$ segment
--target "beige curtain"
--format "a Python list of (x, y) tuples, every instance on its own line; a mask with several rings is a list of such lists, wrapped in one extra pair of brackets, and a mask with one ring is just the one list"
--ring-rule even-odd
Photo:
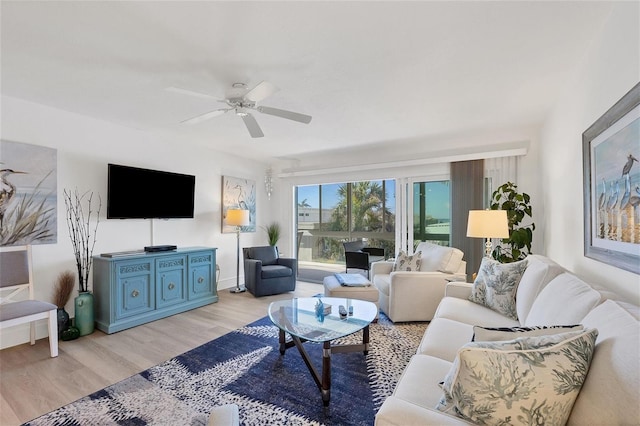
[(467, 281), (471, 282), (471, 277), (473, 273), (477, 272), (484, 253), (484, 240), (477, 238), (470, 238), (466, 236), (468, 214), (469, 210), (476, 210), (483, 209), (484, 195), (484, 160), (476, 160), (451, 163), (451, 201), (452, 211), (451, 236), (452, 246), (458, 248), (464, 252), (464, 259), (467, 263)]

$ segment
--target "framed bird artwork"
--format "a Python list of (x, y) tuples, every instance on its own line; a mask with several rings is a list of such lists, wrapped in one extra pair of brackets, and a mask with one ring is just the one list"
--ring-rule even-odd
[(635, 273), (640, 275), (640, 166), (638, 162), (640, 158), (640, 82), (583, 133), (584, 218), (584, 248), (585, 256)]
[(53, 244), (57, 242), (57, 150), (50, 148), (29, 144), (4, 140), (0, 140), (0, 246), (32, 245), (43, 244)]
[(232, 209), (249, 210), (249, 225), (241, 227), (240, 232), (256, 232), (256, 182), (255, 180), (226, 176), (222, 176), (222, 233), (229, 233), (236, 232), (236, 227), (226, 223), (227, 210)]

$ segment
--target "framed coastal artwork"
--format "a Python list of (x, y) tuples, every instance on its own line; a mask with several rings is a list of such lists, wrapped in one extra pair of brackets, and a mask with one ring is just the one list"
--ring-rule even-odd
[(226, 176), (222, 176), (222, 233), (229, 233), (236, 232), (236, 228), (226, 224), (227, 209), (242, 209), (249, 210), (249, 226), (241, 226), (241, 232), (256, 232), (256, 184), (255, 180)]
[(57, 153), (55, 149), (29, 144), (4, 140), (0, 140), (0, 246), (6, 246), (48, 244), (53, 244), (57, 242)]
[(583, 133), (584, 216), (584, 250), (585, 256), (635, 273), (640, 275), (640, 162), (640, 82)]

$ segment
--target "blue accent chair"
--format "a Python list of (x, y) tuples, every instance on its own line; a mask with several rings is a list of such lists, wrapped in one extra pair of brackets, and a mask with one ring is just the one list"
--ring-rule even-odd
[(259, 247), (253, 247), (243, 248), (245, 286), (250, 293), (257, 297), (278, 294), (295, 290), (297, 273), (297, 260), (292, 258), (279, 258), (276, 246), (261, 246)]

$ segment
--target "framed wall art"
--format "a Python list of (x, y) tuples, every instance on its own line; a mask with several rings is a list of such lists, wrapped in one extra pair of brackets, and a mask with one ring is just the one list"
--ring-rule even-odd
[(638, 162), (640, 158), (640, 82), (583, 133), (584, 216), (584, 250), (585, 256), (635, 273), (640, 275), (640, 166)]
[(226, 224), (227, 209), (242, 209), (249, 210), (249, 225), (240, 227), (241, 232), (256, 232), (256, 182), (253, 180), (226, 176), (222, 176), (222, 233), (229, 233), (236, 232), (236, 226), (231, 226)]
[(53, 244), (57, 242), (57, 153), (55, 149), (24, 143), (0, 140), (0, 246), (12, 246), (30, 244)]

